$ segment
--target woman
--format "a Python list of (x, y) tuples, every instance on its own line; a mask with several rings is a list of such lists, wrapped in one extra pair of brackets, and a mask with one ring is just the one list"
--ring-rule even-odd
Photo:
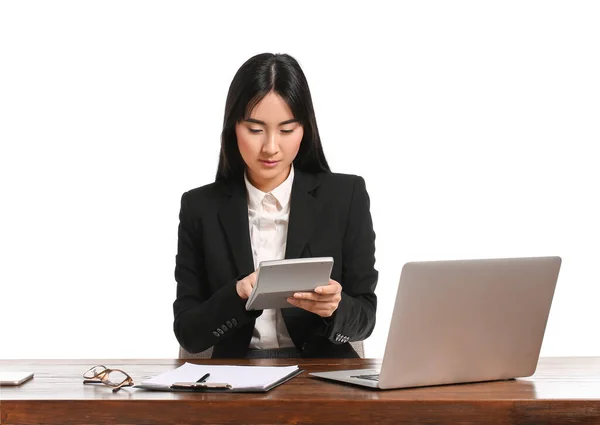
[[(213, 358), (302, 357), (358, 357), (348, 341), (361, 341), (370, 335), (375, 325), (377, 272), (374, 268), (375, 239), (364, 180), (360, 177), (331, 173), (322, 149), (308, 84), (297, 61), (288, 55), (260, 54), (248, 60), (237, 72), (230, 86), (226, 104), (219, 163), (215, 182), (182, 194), (176, 263), (177, 297), (174, 303), (174, 332), (181, 346), (192, 354), (213, 347)], [(334, 264), (329, 283), (310, 293), (298, 293), (288, 300), (293, 307), (279, 310), (245, 311), (245, 303), (256, 281), (256, 269), (262, 260), (333, 256)]]

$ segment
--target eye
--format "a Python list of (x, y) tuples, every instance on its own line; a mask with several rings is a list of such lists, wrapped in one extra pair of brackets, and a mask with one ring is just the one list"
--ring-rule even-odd
[(258, 134), (258, 133), (262, 132), (262, 129), (260, 129), (248, 128), (249, 131), (254, 134)]
[(290, 130), (282, 130), (280, 131), (284, 134), (289, 134), (293, 132), (294, 130), (292, 129)]

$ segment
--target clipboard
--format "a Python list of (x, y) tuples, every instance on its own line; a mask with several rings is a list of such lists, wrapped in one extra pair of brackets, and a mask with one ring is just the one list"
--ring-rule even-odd
[[(291, 366), (247, 366), (225, 365), (213, 365), (184, 363), (184, 365), (156, 376), (133, 387), (147, 390), (177, 392), (250, 393), (259, 393), (266, 392), (290, 380), (303, 372), (297, 365)], [(209, 371), (211, 380), (214, 376), (214, 381), (197, 382), (198, 378)]]

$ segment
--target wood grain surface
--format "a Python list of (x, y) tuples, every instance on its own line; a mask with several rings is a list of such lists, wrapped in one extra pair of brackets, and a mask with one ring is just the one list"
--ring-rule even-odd
[(96, 423), (129, 424), (356, 424), (565, 424), (600, 424), (600, 358), (577, 358), (541, 358), (535, 376), (515, 380), (380, 391), (333, 383), (308, 376), (308, 372), (378, 367), (381, 361), (368, 359), (346, 359), (198, 360), (193, 363), (255, 365), (299, 365), (305, 372), (288, 382), (266, 393), (245, 394), (157, 392), (128, 388), (113, 394), (108, 386), (82, 385), (81, 374), (93, 365), (101, 364), (128, 372), (137, 383), (183, 364), (181, 360), (0, 360), (0, 371), (33, 371), (36, 377), (19, 387), (0, 387), (0, 424), (91, 424)]

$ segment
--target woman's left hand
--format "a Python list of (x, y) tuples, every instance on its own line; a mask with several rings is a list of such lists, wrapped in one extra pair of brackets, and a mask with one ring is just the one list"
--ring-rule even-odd
[(328, 285), (316, 287), (314, 292), (305, 292), (295, 293), (293, 298), (291, 297), (286, 300), (293, 305), (323, 317), (329, 317), (337, 310), (341, 297), (342, 287), (337, 281), (330, 279)]

